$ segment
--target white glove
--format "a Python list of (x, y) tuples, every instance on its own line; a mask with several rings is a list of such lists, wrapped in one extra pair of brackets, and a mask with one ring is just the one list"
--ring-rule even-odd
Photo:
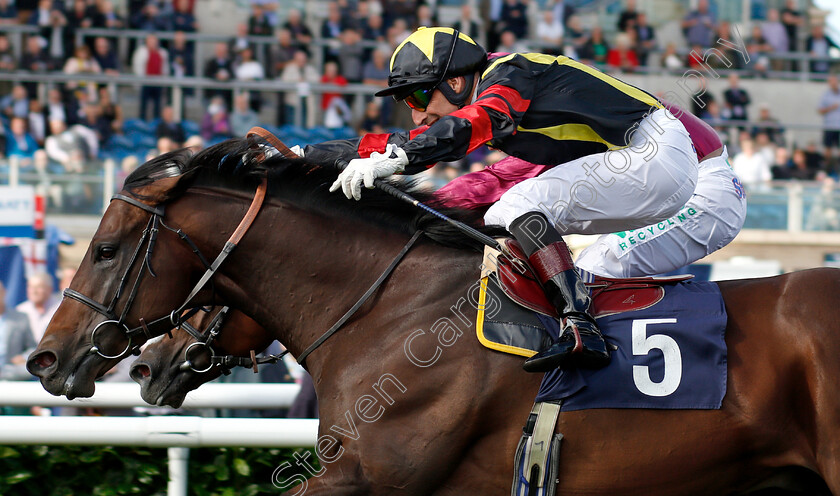
[(399, 172), (403, 172), (408, 162), (406, 152), (394, 144), (388, 144), (384, 153), (373, 152), (369, 158), (352, 159), (329, 189), (331, 193), (341, 188), (347, 198), (359, 200), (361, 196), (361, 185), (363, 181), (366, 188), (370, 189), (374, 188), (374, 180), (378, 178), (384, 178)]
[(294, 146), (290, 148), (290, 150), (301, 158), (304, 158), (304, 150), (301, 146), (297, 145), (294, 145)]

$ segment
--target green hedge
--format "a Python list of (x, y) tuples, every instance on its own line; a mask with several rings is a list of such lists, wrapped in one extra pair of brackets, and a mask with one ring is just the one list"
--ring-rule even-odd
[[(0, 494), (19, 496), (101, 496), (134, 495), (152, 496), (165, 495), (168, 479), (167, 450), (162, 448), (109, 447), (87, 446), (0, 446)], [(295, 462), (291, 455), (297, 450), (282, 449), (223, 448), (190, 449), (189, 466), (189, 494), (197, 496), (237, 496), (276, 495), (281, 491), (272, 485), (272, 475), (277, 467), (285, 461)]]

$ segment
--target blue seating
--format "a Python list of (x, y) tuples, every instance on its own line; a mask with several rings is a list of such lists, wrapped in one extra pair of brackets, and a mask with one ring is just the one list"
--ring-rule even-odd
[(197, 122), (186, 120), (181, 122), (184, 132), (188, 139), (190, 136), (199, 135), (200, 133), (200, 126)]
[(123, 128), (126, 134), (136, 131), (146, 134), (154, 134), (154, 127), (149, 123), (141, 119), (128, 119), (123, 123)]
[(114, 150), (123, 149), (125, 150), (133, 148), (134, 144), (127, 136), (114, 134), (105, 142), (102, 148), (103, 151), (108, 150)]
[(133, 149), (143, 148), (147, 149), (151, 148), (155, 148), (157, 144), (156, 140), (152, 134), (145, 133), (134, 130), (126, 133), (125, 135), (131, 143)]

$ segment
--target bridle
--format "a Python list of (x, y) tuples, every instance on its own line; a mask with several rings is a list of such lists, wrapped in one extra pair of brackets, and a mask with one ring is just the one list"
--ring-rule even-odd
[[(202, 374), (208, 372), (215, 367), (220, 367), (225, 376), (230, 374), (233, 367), (239, 366), (253, 369), (258, 374), (258, 365), (268, 363), (273, 364), (281, 360), (290, 351), (286, 350), (277, 355), (272, 354), (261, 357), (257, 357), (253, 349), (250, 353), (250, 357), (242, 357), (234, 355), (216, 355), (211, 343), (220, 335), (223, 324), (231, 308), (224, 305), (208, 324), (204, 332), (198, 330), (188, 322), (182, 322), (181, 329), (185, 331), (196, 340), (185, 348), (184, 361), (178, 368), (183, 371), (190, 370), (198, 374)], [(197, 368), (194, 359), (197, 355), (194, 350), (205, 350), (209, 356), (209, 365), (204, 368)]]
[[(264, 201), (267, 187), (267, 179), (263, 178), (255, 193), (254, 199), (242, 220), (214, 261), (209, 263), (189, 236), (180, 229), (171, 228), (162, 221), (166, 211), (163, 206), (150, 206), (134, 198), (120, 194), (113, 195), (111, 201), (118, 200), (123, 201), (150, 213), (150, 217), (118, 286), (110, 302), (107, 306), (75, 290), (69, 288), (64, 290), (64, 297), (79, 301), (108, 319), (96, 325), (91, 333), (91, 343), (90, 354), (96, 354), (105, 359), (120, 359), (130, 354), (139, 354), (140, 345), (133, 345), (134, 337), (143, 334), (148, 340), (167, 333), (171, 338), (171, 329), (180, 327), (184, 321), (194, 315), (200, 309), (197, 307), (183, 313), (189, 306), (195, 296), (204, 288), (253, 223)], [(139, 318), (140, 326), (130, 329), (124, 321), (136, 297), (146, 268), (152, 277), (157, 277), (151, 265), (151, 257), (157, 238), (160, 226), (174, 233), (189, 246), (203, 264), (206, 270), (182, 304), (167, 315), (147, 323), (143, 318)], [(107, 355), (96, 342), (97, 332), (105, 325), (111, 325), (122, 329), (128, 341), (124, 350), (115, 355)], [(142, 260), (140, 269), (119, 318), (115, 312), (117, 302), (121, 299), (131, 273), (145, 243), (147, 245), (145, 255)]]
[[(130, 354), (139, 354), (141, 345), (133, 345), (134, 336), (144, 335), (147, 340), (166, 334), (172, 339), (171, 328), (186, 328), (185, 321), (199, 311), (201, 307), (195, 307), (184, 313), (194, 298), (208, 283), (251, 226), (263, 204), (267, 188), (267, 178), (263, 177), (247, 212), (214, 261), (209, 263), (189, 236), (180, 229), (173, 229), (163, 222), (165, 211), (164, 205), (152, 206), (131, 197), (120, 194), (114, 195), (111, 200), (120, 200), (150, 213), (150, 217), (130, 261), (110, 302), (107, 306), (75, 290), (68, 288), (64, 290), (64, 297), (73, 299), (87, 306), (108, 319), (99, 323), (91, 333), (91, 347), (88, 354), (96, 354), (105, 359), (121, 359)], [(131, 329), (124, 322), (137, 294), (145, 269), (153, 276), (157, 277), (151, 266), (151, 257), (157, 238), (160, 226), (176, 234), (186, 243), (207, 269), (182, 304), (167, 315), (147, 323), (143, 318), (139, 318), (140, 326)], [(258, 363), (276, 363), (288, 352), (257, 358), (252, 349), (250, 360), (232, 355), (216, 357), (209, 346), (220, 331), (223, 319), (227, 312), (220, 312), (221, 318), (218, 314), (209, 327), (217, 327), (215, 334), (209, 333), (205, 339), (201, 332), (190, 326), (188, 332), (198, 340), (185, 350), (185, 359), (180, 369), (189, 368), (197, 372), (210, 370), (206, 369), (196, 370), (189, 357), (190, 347), (204, 345), (211, 350), (211, 369), (215, 362), (225, 370), (233, 366), (252, 366), (256, 373)], [(341, 328), (376, 291), (392, 272), (423, 233), (418, 229), (407, 243), (373, 284), (341, 318), (296, 358), (298, 363), (306, 369), (305, 358)], [(96, 332), (105, 325), (113, 325), (122, 329), (128, 341), (124, 350), (116, 355), (107, 355), (96, 343)], [(275, 150), (262, 149), (263, 159), (278, 152), (288, 158), (299, 157), (268, 131), (256, 127), (249, 130), (247, 136), (258, 135), (270, 144)], [(121, 314), (117, 317), (115, 308), (126, 286), (130, 274), (143, 246), (148, 240), (148, 245), (139, 271)], [(407, 195), (392, 187), (389, 193)], [(429, 209), (424, 205), (412, 201), (415, 205)]]

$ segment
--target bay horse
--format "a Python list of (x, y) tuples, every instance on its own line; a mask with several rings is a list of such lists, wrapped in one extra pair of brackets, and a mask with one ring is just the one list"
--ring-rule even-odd
[[(208, 351), (192, 334), (180, 329), (173, 329), (171, 338), (158, 338), (147, 344), (132, 365), (129, 374), (141, 387), (141, 397), (149, 404), (160, 406), (166, 405), (176, 409), (181, 407), (188, 392), (219, 377), (223, 372), (222, 366), (212, 364), (211, 358), (223, 356), (250, 358), (250, 351), (258, 353), (266, 349), (275, 337), (246, 315), (238, 311), (231, 311), (222, 324)], [(203, 330), (204, 337), (221, 308), (210, 312), (201, 312), (187, 322), (198, 330)], [(184, 365), (189, 360), (191, 366)]]
[[(252, 139), (227, 141), (196, 154), (174, 152), (146, 163), (128, 177), (122, 198), (111, 203), (69, 288), (89, 299), (65, 298), (26, 365), (48, 392), (70, 398), (93, 395), (94, 381), (138, 344), (128, 342), (121, 329), (138, 328), (171, 314), (174, 305), (184, 300), (208, 267), (178, 233), (187, 233), (196, 249), (207, 255), (230, 251), (211, 283), (196, 293), (193, 305), (228, 304), (254, 319), (298, 357), (355, 302), (360, 294), (418, 229), (426, 233), (367, 302), (344, 326), (306, 359), (320, 402), (321, 419), (317, 449), (323, 467), (307, 482), (302, 474), (279, 474), (276, 483), (296, 495), (426, 495), (509, 494), (513, 470), (512, 457), (542, 377), (523, 372), (521, 358), (486, 350), (473, 338), (475, 314), (465, 297), (478, 280), (482, 255), (477, 244), (436, 218), (373, 189), (357, 203), (327, 192), (338, 171), (332, 167), (276, 157), (261, 161), (251, 159)], [(560, 454), (559, 495), (675, 495), (741, 494), (791, 469), (818, 476), (832, 493), (840, 496), (840, 396), (835, 391), (840, 372), (840, 273), (834, 269), (813, 269), (775, 277), (719, 283), (728, 314), (726, 341), (728, 348), (727, 392), (720, 410), (586, 410), (561, 413), (558, 430), (566, 436)], [(234, 251), (226, 246), (266, 175), (270, 186), (267, 201)], [(162, 217), (154, 244), (147, 234), (155, 216)], [(435, 325), (443, 319), (452, 324), (447, 332)], [(120, 290), (134, 280), (128, 297)]]

